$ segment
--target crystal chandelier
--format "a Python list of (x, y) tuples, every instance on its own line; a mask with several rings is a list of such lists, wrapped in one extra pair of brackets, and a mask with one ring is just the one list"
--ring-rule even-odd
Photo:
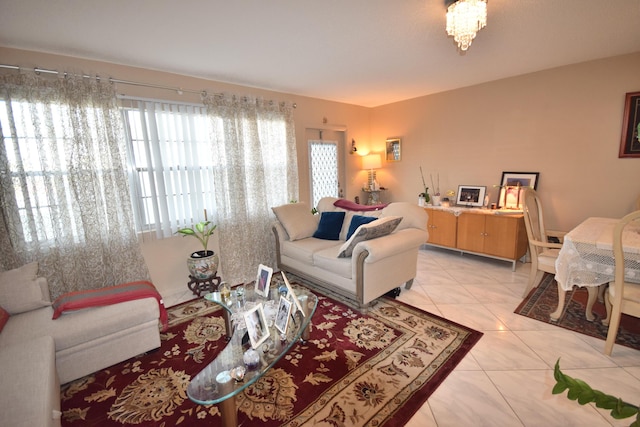
[(459, 0), (448, 6), (446, 17), (446, 31), (449, 36), (453, 36), (460, 50), (465, 51), (469, 48), (478, 31), (486, 26), (487, 16), (487, 0)]

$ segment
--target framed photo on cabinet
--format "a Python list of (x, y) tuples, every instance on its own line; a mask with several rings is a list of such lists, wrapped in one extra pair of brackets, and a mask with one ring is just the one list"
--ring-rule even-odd
[(532, 188), (536, 191), (539, 176), (539, 172), (502, 172), (500, 188), (500, 194), (498, 200), (498, 208), (513, 209), (522, 209), (522, 191), (527, 188)]
[(458, 188), (456, 204), (471, 207), (479, 207), (483, 206), (485, 196), (486, 192), (486, 186), (459, 185)]

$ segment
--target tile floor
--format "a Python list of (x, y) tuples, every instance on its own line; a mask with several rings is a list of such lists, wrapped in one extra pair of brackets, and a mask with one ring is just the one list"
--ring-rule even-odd
[[(616, 345), (610, 358), (603, 354), (604, 341), (520, 316), (513, 312), (520, 302), (529, 274), (530, 264), (517, 263), (516, 271), (506, 262), (426, 246), (419, 252), (418, 273), (411, 290), (402, 290), (400, 300), (483, 332), (483, 337), (408, 423), (409, 427), (510, 426), (628, 426), (632, 419), (614, 420), (607, 411), (595, 408), (592, 404), (583, 406), (566, 398), (566, 394), (552, 395), (551, 390), (554, 385), (553, 370), (556, 360), (561, 357), (562, 371), (573, 377), (583, 379), (594, 388), (619, 397), (635, 405), (640, 405), (640, 352)], [(194, 295), (184, 286), (177, 289), (161, 290), (167, 307), (191, 299)]]
[(513, 312), (521, 301), (531, 265), (518, 262), (514, 273), (510, 263), (426, 246), (419, 254), (418, 274), (410, 291), (402, 290), (400, 300), (483, 332), (484, 336), (415, 415), (407, 425), (412, 427), (451, 426), (629, 426), (634, 419), (614, 420), (607, 411), (595, 408), (593, 404), (582, 406), (566, 397), (566, 393), (554, 396), (551, 391), (554, 385), (553, 368), (557, 359), (561, 359), (560, 366), (567, 375), (584, 380), (595, 389), (617, 396), (634, 405), (640, 405), (640, 352), (616, 344), (611, 357), (603, 355), (604, 341), (520, 316)]

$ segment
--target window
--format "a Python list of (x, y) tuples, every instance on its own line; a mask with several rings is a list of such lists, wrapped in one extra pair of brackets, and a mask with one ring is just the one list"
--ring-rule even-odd
[[(46, 244), (53, 240), (55, 236), (65, 236), (76, 243), (82, 241), (82, 234), (77, 231), (75, 218), (77, 212), (69, 195), (72, 191), (67, 167), (69, 154), (65, 135), (70, 134), (62, 127), (69, 112), (64, 106), (54, 103), (32, 103), (24, 101), (12, 101), (0, 100), (0, 121), (4, 145), (3, 150), (7, 157), (10, 177), (13, 192), (10, 196), (18, 217), (14, 224), (19, 223), (23, 241), (27, 244), (37, 242)], [(92, 134), (97, 136), (98, 132), (93, 114), (87, 114), (87, 127)], [(72, 218), (64, 227), (61, 218)], [(98, 149), (92, 155), (99, 156)]]
[(168, 237), (179, 227), (188, 226), (205, 219), (205, 208), (211, 213), (215, 207), (214, 203), (213, 168), (221, 165), (216, 166), (209, 135), (209, 122), (204, 105), (175, 104), (131, 99), (123, 99), (123, 113), (126, 132), (129, 144), (132, 167), (131, 184), (137, 231), (155, 230), (158, 237)]

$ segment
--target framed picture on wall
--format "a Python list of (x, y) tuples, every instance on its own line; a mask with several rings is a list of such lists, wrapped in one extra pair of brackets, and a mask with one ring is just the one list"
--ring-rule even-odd
[(388, 138), (386, 141), (386, 162), (395, 162), (401, 160), (401, 138)]
[(498, 199), (498, 207), (508, 209), (522, 209), (522, 191), (527, 188), (532, 188), (536, 191), (539, 176), (539, 172), (502, 172), (500, 188), (500, 195)]
[(456, 204), (465, 206), (474, 207), (479, 207), (483, 206), (484, 199), (486, 192), (486, 186), (481, 186), (459, 185), (458, 188)]
[(640, 158), (640, 92), (631, 92), (626, 94), (625, 99), (625, 106), (624, 110), (622, 134), (619, 153), (619, 158), (632, 157)]

